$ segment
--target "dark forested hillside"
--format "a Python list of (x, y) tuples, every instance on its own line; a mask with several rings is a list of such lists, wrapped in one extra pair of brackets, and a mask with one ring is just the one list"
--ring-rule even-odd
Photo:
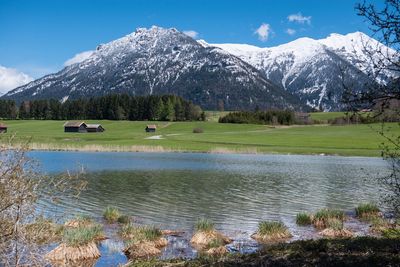
[(24, 119), (57, 120), (82, 119), (98, 119), (121, 120), (150, 120), (173, 121), (198, 120), (204, 119), (204, 113), (200, 107), (180, 97), (170, 95), (162, 96), (130, 96), (125, 94), (119, 95), (115, 94), (100, 97), (84, 98), (74, 100), (70, 100), (63, 103), (53, 99), (47, 100), (43, 100), (23, 101), (18, 108), (14, 101), (10, 100), (0, 100), (0, 118), (11, 119), (19, 118)]

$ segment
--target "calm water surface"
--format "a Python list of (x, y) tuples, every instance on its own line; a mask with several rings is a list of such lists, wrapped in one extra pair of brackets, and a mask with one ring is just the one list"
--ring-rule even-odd
[[(258, 222), (262, 220), (283, 220), (291, 229), (296, 240), (311, 230), (295, 226), (295, 215), (300, 211), (313, 211), (325, 207), (332, 207), (351, 211), (359, 202), (378, 201), (380, 193), (375, 178), (384, 175), (388, 172), (386, 163), (379, 158), (283, 155), (245, 155), (170, 153), (123, 153), (45, 152), (30, 152), (30, 156), (39, 161), (44, 172), (55, 173), (85, 169), (89, 189), (82, 194), (79, 205), (62, 197), (61, 205), (56, 207), (49, 202), (40, 203), (46, 211), (55, 212), (67, 211), (67, 214), (86, 213), (99, 218), (107, 205), (117, 206), (124, 214), (133, 216), (139, 223), (154, 224), (164, 228), (191, 231), (196, 220), (202, 217), (211, 218), (216, 224), (217, 228), (235, 237), (239, 242), (249, 240), (248, 236), (256, 230)], [(175, 240), (175, 246), (188, 248), (179, 240)]]

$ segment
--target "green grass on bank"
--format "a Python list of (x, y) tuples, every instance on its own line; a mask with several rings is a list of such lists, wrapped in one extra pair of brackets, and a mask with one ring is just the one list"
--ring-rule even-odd
[[(120, 121), (85, 121), (89, 123), (101, 123), (107, 131), (100, 133), (64, 133), (63, 128), (64, 121), (11, 120), (5, 122), (8, 126), (8, 133), (0, 135), (0, 142), (6, 142), (10, 135), (16, 134), (16, 142), (25, 142), (29, 140), (31, 144), (35, 144), (37, 149), (67, 149), (75, 148), (80, 149), (90, 146), (97, 147), (101, 150), (112, 150), (116, 147), (126, 147), (135, 150), (132, 146), (141, 147), (156, 147), (167, 150), (177, 150), (199, 152), (214, 152), (227, 153), (236, 151), (240, 152), (310, 154), (335, 154), (349, 156), (380, 156), (380, 145), (384, 140), (376, 133), (380, 128), (380, 124), (372, 125), (357, 125), (335, 126), (323, 125), (276, 127), (264, 125), (240, 124), (221, 124), (214, 122), (170, 122)], [(158, 128), (156, 133), (146, 133), (144, 129), (147, 123), (156, 123)], [(392, 134), (400, 135), (400, 126), (396, 123), (390, 124)], [(194, 128), (202, 128), (204, 133), (193, 133)], [(161, 139), (145, 139), (157, 135), (161, 135)]]

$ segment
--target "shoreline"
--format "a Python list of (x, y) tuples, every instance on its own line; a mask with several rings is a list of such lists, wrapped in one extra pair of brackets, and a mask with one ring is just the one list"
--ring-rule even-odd
[[(359, 158), (382, 158), (378, 156), (356, 155), (358, 154), (341, 154), (335, 153), (331, 154), (327, 153), (286, 153), (270, 151), (261, 151), (256, 148), (242, 149), (234, 149), (223, 147), (217, 147), (210, 150), (197, 150), (179, 149), (167, 148), (159, 145), (155, 146), (147, 145), (117, 146), (86, 145), (80, 147), (72, 146), (56, 146), (45, 144), (32, 143), (28, 146), (30, 151), (66, 152), (88, 152), (99, 153), (103, 152), (124, 153), (180, 153), (203, 154), (226, 155), (273, 155), (296, 156), (311, 156), (334, 157)], [(13, 149), (21, 146), (21, 143), (13, 146), (9, 146), (8, 148)]]

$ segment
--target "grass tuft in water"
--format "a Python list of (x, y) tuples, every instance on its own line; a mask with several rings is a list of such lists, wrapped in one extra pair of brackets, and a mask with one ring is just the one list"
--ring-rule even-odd
[(129, 240), (134, 243), (134, 242), (147, 241), (153, 241), (158, 239), (162, 237), (162, 233), (160, 229), (154, 226), (140, 226), (129, 223), (128, 224), (122, 225), (121, 229), (119, 231), (119, 235), (124, 239)]
[(307, 225), (311, 225), (312, 223), (312, 216), (309, 214), (305, 212), (301, 212), (296, 215), (296, 224), (299, 225), (303, 226)]
[(109, 206), (104, 210), (103, 217), (108, 223), (113, 223), (117, 222), (118, 218), (120, 217), (120, 213), (118, 209), (114, 207)]
[(102, 227), (97, 224), (89, 227), (85, 227), (69, 228), (65, 229), (63, 233), (62, 241), (69, 246), (77, 247), (80, 246), (85, 245), (93, 241), (102, 236), (103, 236)]
[(330, 209), (325, 208), (316, 212), (313, 217), (313, 224), (317, 227), (323, 227), (321, 228), (327, 227), (327, 221), (330, 219), (337, 219), (343, 221), (344, 221), (345, 217), (344, 212), (340, 210)]
[(211, 220), (204, 218), (202, 218), (197, 221), (195, 225), (195, 230), (198, 232), (209, 232), (215, 230), (215, 225)]
[(259, 223), (257, 233), (262, 236), (279, 236), (290, 235), (288, 228), (285, 226), (283, 222), (271, 221), (263, 221)]
[(368, 220), (374, 217), (378, 217), (380, 211), (376, 204), (370, 203), (363, 203), (359, 205), (355, 209), (357, 217), (358, 217), (361, 219), (366, 219)]

